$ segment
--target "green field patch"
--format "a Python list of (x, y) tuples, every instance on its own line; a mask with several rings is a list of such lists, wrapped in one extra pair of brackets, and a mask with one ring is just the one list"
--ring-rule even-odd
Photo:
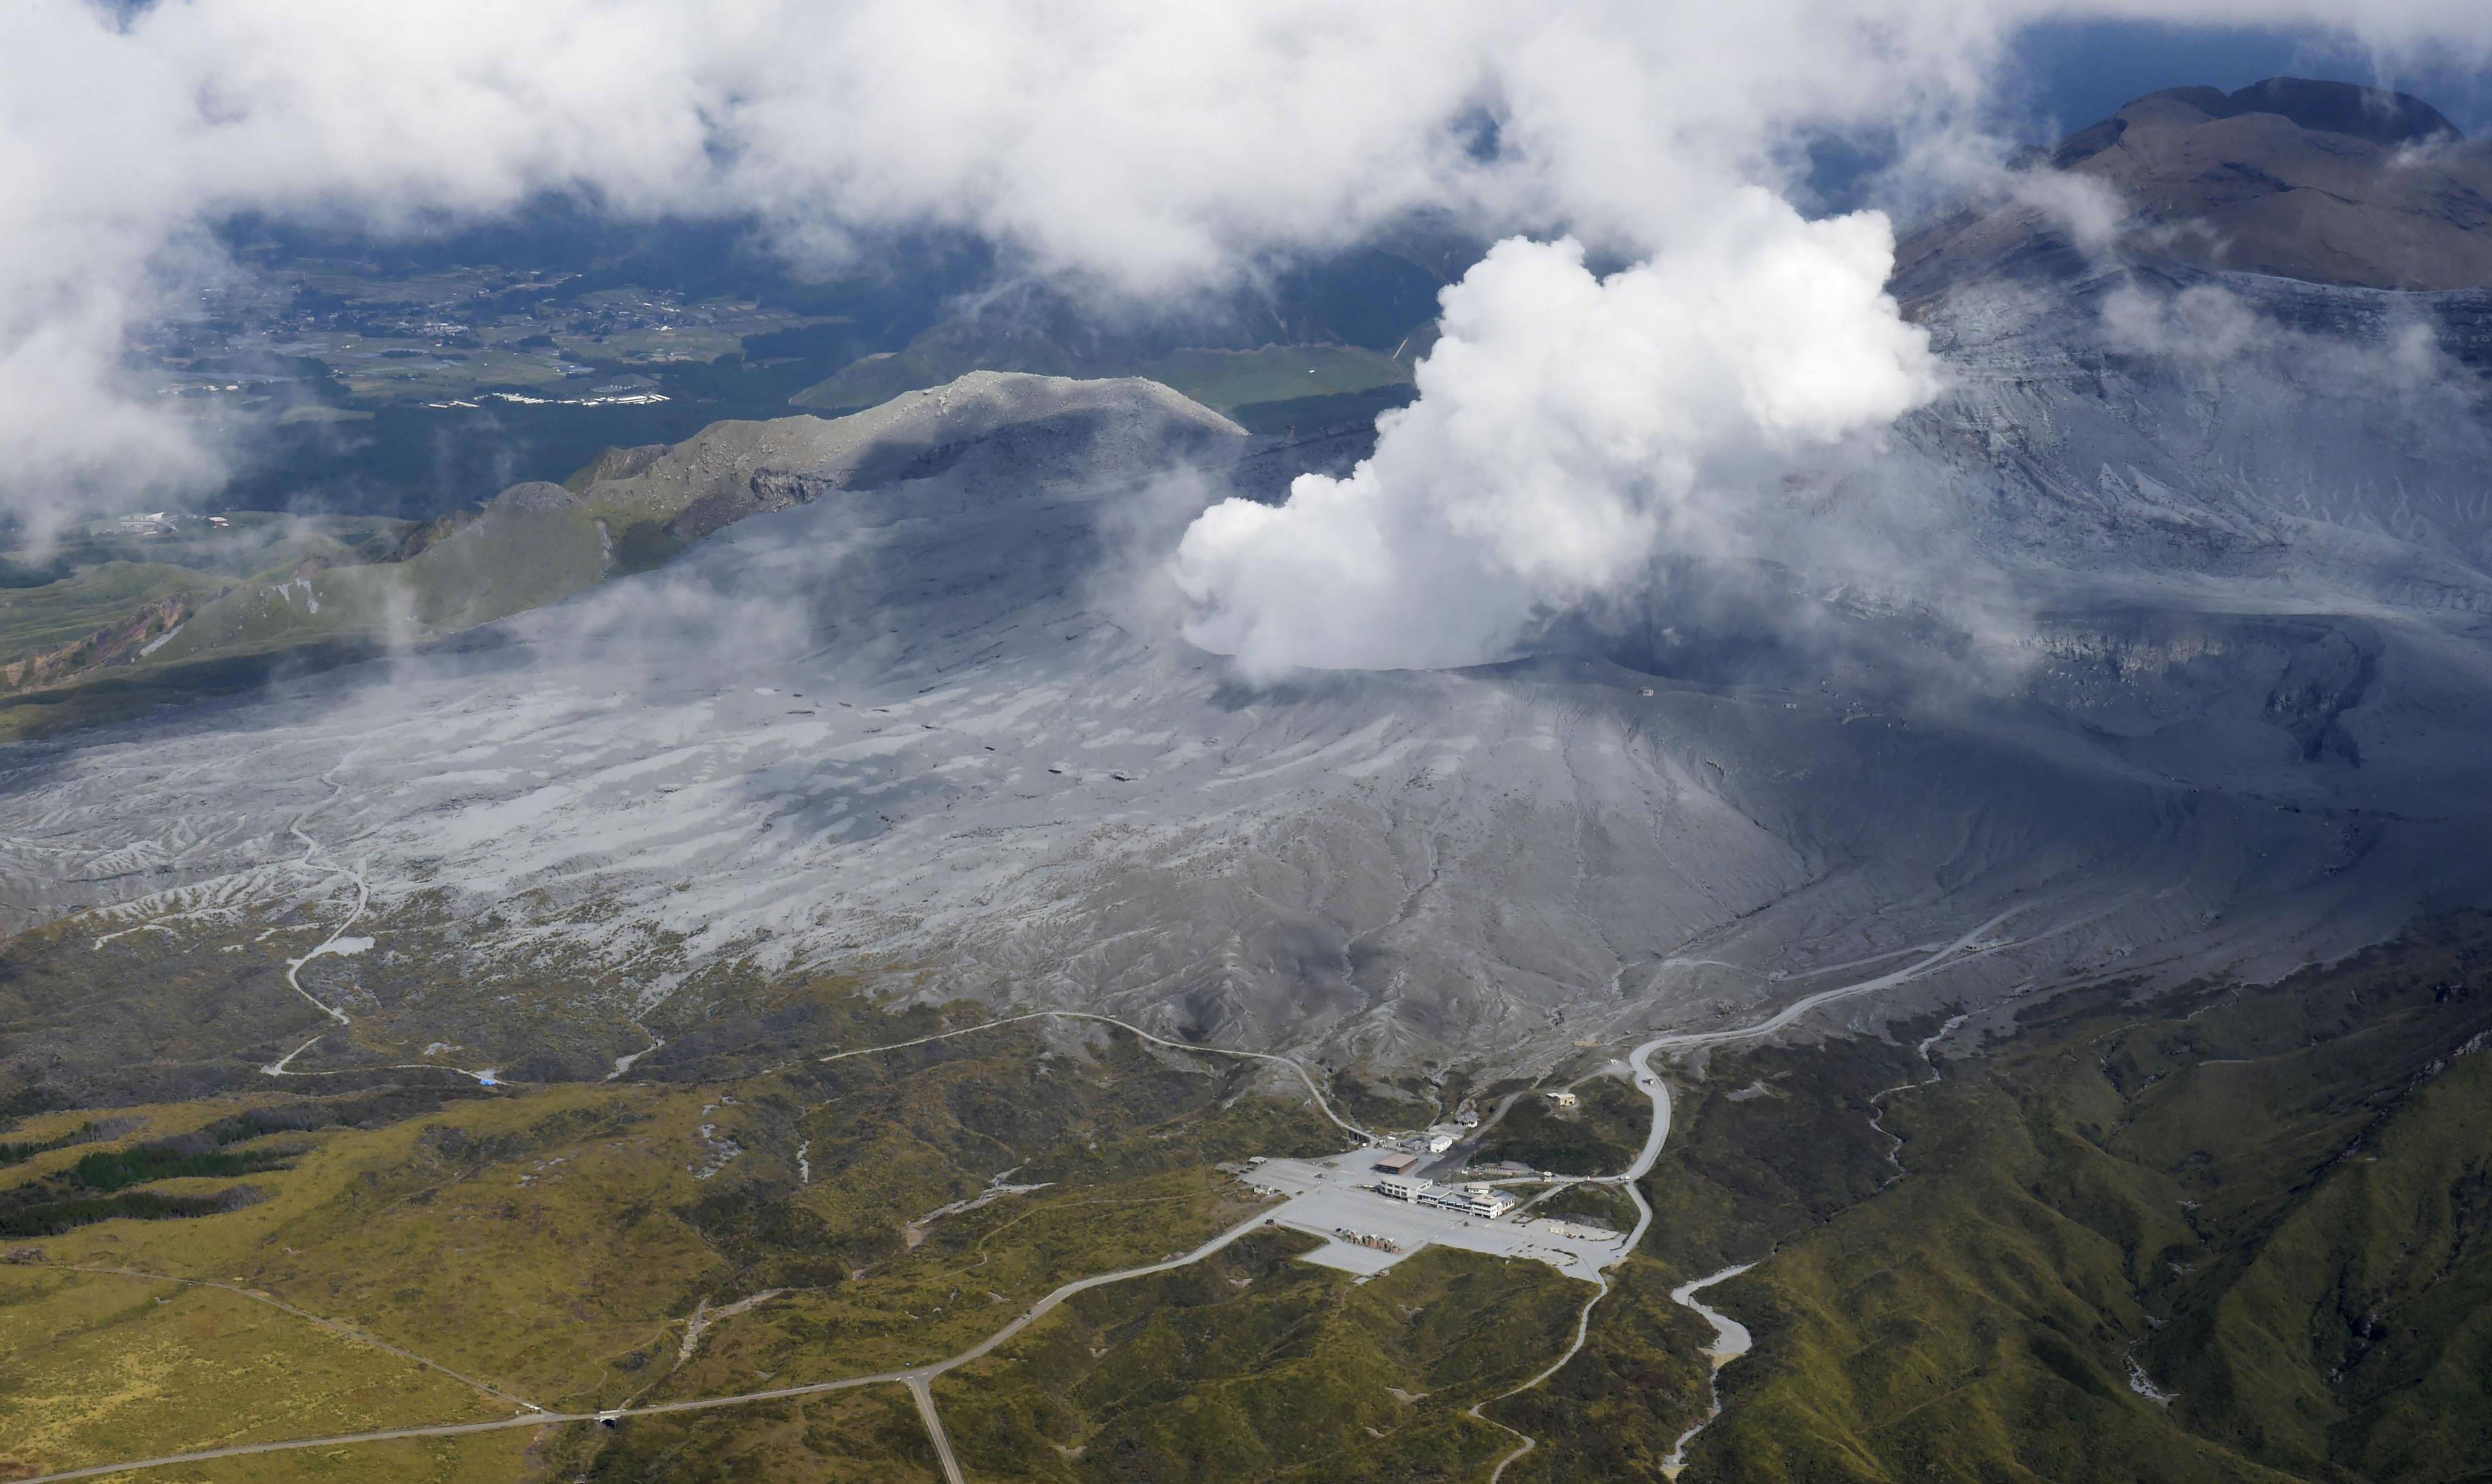
[(70, 1182), (87, 1189), (111, 1192), (145, 1183), (171, 1178), (232, 1176), (282, 1166), (289, 1151), (263, 1150), (231, 1152), (221, 1149), (193, 1150), (181, 1145), (139, 1144), (125, 1149), (89, 1154), (79, 1159), (67, 1172)]
[(416, 1439), (281, 1451), (192, 1464), (153, 1475), (171, 1484), (510, 1484), (514, 1482), (562, 1476), (548, 1473), (542, 1447), (560, 1430), (510, 1429), (460, 1437)]
[(21, 1264), (0, 1264), (0, 1454), (23, 1472), (46, 1471), (179, 1451), (400, 1424), (423, 1424), (506, 1415), (510, 1410), (433, 1371), (233, 1292), (117, 1275), (67, 1272)]
[[(276, 1147), (231, 1150), (222, 1146), (252, 1135), (248, 1126), (238, 1124), (81, 1155), (65, 1167), (0, 1188), (0, 1237), (48, 1236), (89, 1224), (119, 1219), (154, 1221), (201, 1217), (242, 1208), (264, 1198), (258, 1186), (217, 1184), (236, 1176), (285, 1169), (299, 1148)], [(73, 1143), (65, 1138), (41, 1152)], [(164, 1182), (177, 1182), (178, 1188), (163, 1188)]]
[(1225, 409), (1231, 418), (1252, 434), (1285, 434), (1300, 430), (1371, 425), (1382, 414), (1408, 405), (1417, 399), (1417, 387), (1411, 382), (1383, 384), (1365, 391), (1334, 395), (1300, 397), (1242, 404)]
[(1183, 349), (1138, 365), (1136, 372), (1176, 390), (1203, 404), (1225, 411), (1240, 406), (1348, 396), (1410, 385), (1409, 367), (1384, 354), (1360, 347), (1333, 345), (1268, 345), (1251, 350)]
[(1092, 1274), (1157, 1262), (1189, 1250), (1259, 1209), (1231, 1178), (1211, 1172), (1180, 1172), (1039, 1199), (1023, 1196), (941, 1224), (925, 1243), (864, 1268), (841, 1282), (797, 1291), (718, 1327), (699, 1351), (656, 1396), (667, 1399), (755, 1389), (756, 1377), (787, 1378), (789, 1383), (830, 1380), (940, 1359), (972, 1346), (1061, 1284)]
[[(787, 1066), (787, 1035), (801, 1025), (832, 1047), (904, 1038), (943, 1024), (933, 1011), (889, 1018), (853, 994), (816, 985), (718, 1013), (667, 1050), (725, 1069), (740, 1062), (748, 1034), (781, 1070), (685, 1083), (555, 1084), (503, 1091), (390, 1082), (312, 1098), (265, 1094), (189, 1122), (201, 1147), (111, 1151), (89, 1172), (100, 1183), (135, 1182), (87, 1200), (211, 1200), (201, 1181), (246, 1159), (260, 1203), (202, 1216), (172, 1240), (162, 1224), (107, 1219), (52, 1237), (44, 1256), (243, 1283), (553, 1407), (740, 1390), (752, 1374), (848, 1375), (889, 1353), (931, 1355), (972, 1343), (1001, 1321), (996, 1292), (1024, 1303), (1069, 1279), (1186, 1250), (1252, 1210), (1240, 1185), (1208, 1166), (1264, 1148), (1337, 1148), (1337, 1134), (1303, 1104), (1252, 1094), (1261, 1064), (1165, 1051), (1094, 1025), (1058, 1035), (1025, 1024), (895, 1053)], [(714, 1325), (679, 1369), (693, 1316), (777, 1288), (785, 1294)], [(1007, 1171), (1042, 1188), (943, 1215)]]
[(171, 563), (109, 560), (47, 584), (0, 589), (0, 665), (73, 643), (121, 620), (142, 606), (171, 597), (213, 595), (231, 579)]
[(0, 1141), (0, 1168), (21, 1164), (40, 1156), (101, 1137), (98, 1124), (92, 1119), (79, 1121), (75, 1126), (45, 1138), (15, 1141)]
[(1574, 1184), (1559, 1187), (1552, 1194), (1530, 1205), (1532, 1214), (1601, 1226), (1622, 1232), (1632, 1231), (1638, 1215), (1630, 1198), (1618, 1187), (1589, 1184)]
[(1463, 1414), (1463, 1409), (1523, 1380), (1562, 1352), (1587, 1289), (1539, 1264), (1432, 1248), (1367, 1283), (1291, 1260), (1305, 1239), (1278, 1232), (1251, 1237), (1190, 1268), (1085, 1292), (987, 1358), (938, 1380), (934, 1389), (964, 1467), (982, 1476), (1044, 1479), (1452, 1479), (1476, 1477), (1513, 1443), (1509, 1435)]

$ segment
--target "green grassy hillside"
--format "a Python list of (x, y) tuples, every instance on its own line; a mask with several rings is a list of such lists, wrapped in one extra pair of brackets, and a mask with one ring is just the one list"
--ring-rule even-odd
[[(1196, 1244), (1255, 1209), (1247, 1191), (1215, 1165), (1247, 1153), (1337, 1148), (1339, 1135), (1301, 1102), (1259, 1096), (1253, 1064), (1170, 1053), (1104, 1028), (1067, 1036), (1013, 1025), (886, 1054), (822, 1062), (804, 1054), (904, 1039), (941, 1027), (944, 1011), (887, 1015), (837, 983), (781, 987), (749, 1003), (714, 1003), (678, 1025), (632, 1083), (496, 1086), (404, 1068), (249, 1085), (203, 1100), (28, 1114), (6, 1132), (0, 1217), (12, 1217), (0, 1279), (0, 1450), (17, 1469), (63, 1468), (209, 1442), (510, 1413), (459, 1376), (556, 1407), (751, 1391), (757, 1377), (832, 1378), (958, 1351), (1057, 1283)], [(702, 1414), (688, 1423), (552, 1432), (510, 1477), (692, 1477), (666, 1439), (751, 1464), (716, 1477), (817, 1477), (824, 1459), (878, 1460), (864, 1477), (918, 1477), (926, 1438), (910, 1408), (863, 1395)], [(757, 1293), (770, 1297), (686, 1339), (693, 1315)], [(291, 1394), (264, 1381), (290, 1343), (305, 1368)], [(963, 1207), (1003, 1171), (1029, 1189)], [(1560, 1300), (1568, 1285), (1541, 1268), (1537, 1283)]]
[[(972, 1475), (1043, 1479), (1476, 1479), (1528, 1435), (1507, 1481), (1649, 1478), (1706, 1408), (1705, 1323), (1668, 1291), (1731, 1261), (1760, 1261), (1713, 1300), (1753, 1327), (1756, 1350), (1720, 1376), (1726, 1411), (1698, 1439), (1686, 1477), (1698, 1481), (2278, 1481), (2458, 1484), (2492, 1465), (2492, 926), (2466, 919), (2272, 987), (2207, 987), (2140, 1002), (2117, 984), (2037, 999), (2002, 1035), (1942, 1042), (1936, 1081), (1915, 1022), (1881, 1038), (1721, 1053), (1679, 1072), (1676, 1136), (1644, 1188), (1657, 1220), (1592, 1318), (1585, 1350), (1536, 1391), (1501, 1396), (1563, 1350), (1587, 1290), (1538, 1264), (1432, 1250), (1369, 1282), (1290, 1261), (1300, 1239), (1272, 1232), (1192, 1268), (1085, 1294), (935, 1390)], [(775, 984), (726, 969), (651, 1022), (667, 1042), (624, 1082), (475, 1082), (339, 1055), (299, 1084), (251, 1072), (308, 1014), (271, 982), (252, 920), (195, 936), (32, 935), (0, 961), (13, 1026), (45, 1025), (49, 1081), (1, 1088), (19, 1119), (0, 1132), (0, 1330), (1, 1454), (20, 1467), (74, 1465), (212, 1439), (490, 1414), (476, 1389), (408, 1357), (555, 1406), (691, 1399), (880, 1371), (957, 1352), (1059, 1282), (1179, 1253), (1258, 1209), (1221, 1161), (1337, 1147), (1338, 1131), (1240, 1062), (1158, 1049), (1119, 1032), (1012, 1024), (868, 1056), (816, 1057), (975, 1023), (974, 1005), (886, 1015), (838, 982)], [(501, 1458), (511, 1477), (626, 1479), (928, 1478), (933, 1461), (906, 1396), (892, 1387), (547, 1433), (529, 1453), (439, 1454), (445, 1478)], [(1632, 1129), (1625, 1087), (1596, 1081), (1571, 1119), (1534, 1101), (1507, 1132), (1543, 1160), (1614, 1155)], [(291, 1353), (309, 1368), (296, 1393), (223, 1394)], [(553, 1075), (597, 1076), (612, 1036), (550, 1060)], [(1584, 1190), (1565, 1208), (1626, 1219), (1613, 1196)], [(164, 1086), (162, 1101), (98, 1101), (122, 1084)]]
[[(1717, 1291), (1757, 1331), (1757, 1352), (1723, 1375), (1730, 1410), (1699, 1447), (1691, 1480), (2463, 1480), (2492, 1469), (2492, 1059), (2477, 1054), (2492, 1022), (2492, 935), (2471, 919), (2266, 989), (2208, 990), (2134, 1006), (2117, 987), (2063, 995), (2025, 1014), (2013, 1038), (1886, 1102), (1908, 1174), (1871, 1190), (1884, 1142), (1800, 1145), (1786, 1131), (1858, 1114), (1875, 1057), (1854, 1045), (1717, 1060), (1685, 1144), (1652, 1180), (1659, 1248), (1771, 1261)], [(1785, 1097), (1726, 1100), (1745, 1077), (1786, 1059)]]
[(458, 631), (554, 602), (597, 584), (608, 571), (608, 540), (596, 518), (580, 509), (527, 510), (496, 506), (403, 561), (262, 576), (203, 606), (163, 647), (158, 661), (168, 664), (204, 656), (254, 652), (320, 639), (350, 637), (402, 642)]
[(1061, 1480), (1453, 1480), (1476, 1478), (1513, 1443), (1510, 1436), (1464, 1415), (1463, 1409), (1526, 1380), (1562, 1350), (1585, 1290), (1543, 1266), (1432, 1249), (1367, 1283), (1287, 1260), (1302, 1237), (1254, 1237), (1196, 1267), (1086, 1294), (989, 1359), (937, 1386), (964, 1466), (980, 1477)]
[(1707, 1367), (1700, 1352), (1712, 1339), (1710, 1326), (1696, 1314), (1670, 1301), (1669, 1291), (1689, 1276), (1648, 1256), (1638, 1256), (1616, 1271), (1614, 1291), (1596, 1308), (1584, 1351), (1543, 1386), (1491, 1405), (1486, 1414), (1534, 1439), (1536, 1446), (1502, 1475), (1511, 1484), (1561, 1481), (1577, 1484), (1661, 1477), (1661, 1466), (1679, 1435), (1706, 1416)]
[(229, 584), (214, 575), (168, 563), (136, 563), (113, 559), (79, 571), (59, 580), (39, 586), (0, 589), (0, 659), (10, 664), (66, 646), (118, 622), (142, 606), (178, 595), (197, 600)]
[(1650, 1104), (1623, 1081), (1602, 1076), (1577, 1085), (1578, 1107), (1561, 1111), (1538, 1093), (1525, 1093), (1481, 1139), (1474, 1158), (1480, 1161), (1512, 1160), (1553, 1173), (1586, 1175), (1613, 1172), (1628, 1168), (1645, 1142), (1651, 1119)]

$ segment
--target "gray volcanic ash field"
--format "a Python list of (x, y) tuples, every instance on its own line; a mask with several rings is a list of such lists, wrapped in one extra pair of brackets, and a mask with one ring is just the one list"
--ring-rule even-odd
[[(1883, 588), (1794, 571), (1734, 574), (1740, 601), (1620, 613), (1553, 626), (1526, 658), (1455, 672), (1318, 673), (1258, 686), (1181, 639), (1159, 562), (1192, 512), (1235, 485), (1268, 496), (1304, 459), (1341, 460), (1338, 442), (1254, 439), (1151, 385), (974, 377), (956, 392), (1012, 405), (966, 428), (899, 422), (830, 464), (748, 424), (703, 435), (766, 509), (667, 566), (433, 649), (292, 683), (248, 702), (18, 753), (5, 782), (6, 894), (22, 922), (107, 906), (109, 928), (347, 891), (361, 873), (378, 943), (410, 903), (464, 925), (471, 994), (549, 952), (621, 971), (575, 1010), (635, 1046), (628, 1024), (705, 964), (840, 968), (898, 993), (1106, 1010), (1169, 1033), (1380, 1061), (1549, 1063), (1577, 1043), (1722, 1020), (1993, 923), (1947, 969), (1852, 1007), (1866, 1019), (2092, 974), (2270, 973), (2387, 936), (2416, 911), (2482, 900), (2492, 711), (2480, 411), (2456, 371), (2343, 398), (2327, 362), (2395, 357), (2421, 321), (2442, 357), (2478, 353), (2479, 296), (2443, 296), (2400, 321), (2377, 293), (2173, 269), (1941, 290), (1920, 301), (1955, 381), (1869, 468), (1837, 477), (1826, 520), (1864, 484), (1940, 491), (1972, 539), (1960, 560), (1894, 573)], [(2266, 341), (2212, 369), (2105, 315), (2108, 294), (2171, 319), (2215, 292)], [(1956, 581), (1980, 585), (1995, 621), (1978, 666), (1948, 623)]]

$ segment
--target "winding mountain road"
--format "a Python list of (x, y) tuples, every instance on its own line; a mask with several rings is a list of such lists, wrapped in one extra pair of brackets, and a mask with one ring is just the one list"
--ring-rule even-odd
[[(331, 1033), (353, 1024), (344, 1010), (316, 996), (300, 982), (300, 969), (324, 955), (357, 953), (371, 943), (371, 938), (350, 939), (344, 935), (369, 911), (371, 896), (367, 863), (355, 866), (315, 864), (327, 848), (302, 829), (303, 820), (326, 807), (324, 803), (291, 823), (287, 831), (307, 846), (300, 864), (306, 869), (350, 876), (358, 892), (353, 910), (316, 945), (301, 957), (286, 961), (284, 982), (307, 1001), (330, 1018), (332, 1025), (298, 1045), (276, 1061), (260, 1067), (262, 1074), (273, 1078), (350, 1074), (371, 1070), (367, 1067), (341, 1069), (336, 1073), (295, 1071), (289, 1064)], [(449, 1071), (490, 1087), (499, 1084), (493, 1070), (472, 1070), (438, 1062), (387, 1064), (387, 1070)]]
[[(934, 1379), (988, 1355), (1072, 1297), (1090, 1290), (1188, 1266), (1218, 1252), (1267, 1224), (1260, 1214), (1228, 1229), (1180, 1257), (1072, 1281), (1056, 1288), (981, 1342), (948, 1358), (919, 1366), (732, 1395), (632, 1406), (600, 1412), (522, 1411), (513, 1417), (225, 1446), (27, 1476), (18, 1484), (53, 1484), (163, 1467), (277, 1452), (400, 1439), (455, 1437), (512, 1429), (688, 1413), (892, 1383), (906, 1387), (925, 1421), (949, 1484), (965, 1484), (931, 1392)], [(1752, 1024), (1724, 1030), (1666, 1033), (1638, 1045), (1628, 1057), (1637, 1087), (1652, 1101), (1653, 1120), (1645, 1144), (1626, 1172), (1571, 1181), (1623, 1187), (1639, 1210), (1638, 1222), (1617, 1261), (1638, 1249), (1654, 1217), (1638, 1184), (1657, 1161), (1669, 1134), (1672, 1109), (1666, 1082), (1650, 1063), (1654, 1054), (1757, 1039), (1780, 1031), (1824, 1005), (1909, 983), (1960, 961), (2013, 945), (1989, 935), (2029, 906), (2002, 911), (1902, 969), (1810, 994)], [(1377, 1137), (1340, 1114), (1302, 1064), (1285, 1055), (1188, 1044), (1159, 1036), (1112, 1017), (1084, 1012), (1037, 1011), (891, 1044), (825, 1054), (821, 1061), (895, 1051), (1044, 1018), (1086, 1020), (1117, 1026), (1147, 1041), (1180, 1051), (1275, 1062), (1291, 1068), (1331, 1122), (1365, 1141)], [(1484, 1407), (1541, 1385), (1570, 1363), (1587, 1343), (1592, 1311), (1613, 1288), (1605, 1276), (1580, 1311), (1573, 1342), (1555, 1362), (1528, 1380), (1468, 1410), (1471, 1416), (1504, 1428), (1483, 1414)], [(1521, 1443), (1494, 1466), (1489, 1484), (1536, 1445), (1534, 1439), (1508, 1426)], [(1692, 1297), (1699, 1281), (1679, 1301), (1704, 1314)], [(1678, 1457), (1703, 1424), (1678, 1439)]]
[(931, 1383), (942, 1375), (986, 1356), (1072, 1297), (1088, 1290), (1180, 1268), (1203, 1260), (1266, 1225), (1260, 1214), (1223, 1232), (1177, 1258), (1068, 1282), (1042, 1297), (1010, 1322), (976, 1345), (950, 1357), (925, 1365), (727, 1396), (639, 1405), (590, 1412), (531, 1410), (506, 1418), (236, 1445), (83, 1468), (26, 1477), (17, 1484), (44, 1484), (231, 1457), (396, 1439), (451, 1437), (519, 1428), (675, 1414), (811, 1396), (878, 1384), (901, 1384), (909, 1390), (928, 1425), (948, 1478), (958, 1484), (964, 1480), (932, 1400)]
[[(1656, 1053), (1685, 1051), (1761, 1038), (1784, 1029), (1822, 1006), (1905, 984), (1968, 958), (2013, 945), (1989, 935), (2036, 904), (2029, 904), (2003, 910), (1902, 968), (1806, 995), (1763, 1020), (1744, 1026), (1715, 1031), (1667, 1033), (1639, 1044), (1628, 1057), (1637, 1088), (1648, 1097), (1654, 1111), (1646, 1142), (1627, 1171), (1612, 1175), (1561, 1177), (1558, 1183), (1610, 1185), (1623, 1188), (1638, 1210), (1637, 1224), (1612, 1262), (1620, 1261), (1639, 1249), (1655, 1216), (1639, 1184), (1658, 1159), (1671, 1130), (1672, 1109), (1667, 1083), (1649, 1060)], [(1535, 1439), (1484, 1414), (1484, 1407), (1537, 1387), (1563, 1369), (1587, 1344), (1591, 1313), (1612, 1289), (1604, 1273), (1597, 1291), (1582, 1306), (1573, 1342), (1556, 1363), (1513, 1388), (1466, 1410), (1476, 1419), (1503, 1428), (1522, 1441), (1493, 1468), (1488, 1484), (1498, 1484), (1504, 1470), (1535, 1448)], [(1717, 1334), (1725, 1333), (1722, 1318), (1694, 1297), (1698, 1291), (1744, 1272), (1751, 1264), (1741, 1264), (1699, 1280), (1672, 1292), (1673, 1300), (1715, 1323)], [(1718, 1401), (1709, 1415), (1677, 1439), (1669, 1468), (1673, 1476), (1690, 1441), (1718, 1414)], [(1714, 1366), (1736, 1355), (1734, 1351), (1717, 1356)]]

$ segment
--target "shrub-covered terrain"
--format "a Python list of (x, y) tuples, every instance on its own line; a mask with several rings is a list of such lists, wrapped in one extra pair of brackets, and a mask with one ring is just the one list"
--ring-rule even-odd
[[(2062, 994), (2025, 1012), (2015, 1034), (1885, 1103), (1907, 1175), (1879, 1191), (1885, 1141), (1839, 1139), (1886, 1058), (1857, 1044), (1715, 1059), (1685, 1143), (1653, 1176), (1657, 1249), (1767, 1261), (1713, 1299), (1756, 1330), (1756, 1352), (1723, 1374), (1728, 1411), (1697, 1447), (1690, 1480), (2463, 1480), (2492, 1471), (2492, 936), (2465, 920), (2266, 988), (2210, 987), (2137, 1005), (2121, 985)], [(1780, 1095), (1728, 1101), (1761, 1077)]]
[[(1656, 1219), (1591, 1316), (1582, 1352), (1535, 1390), (1506, 1394), (1566, 1350), (1589, 1289), (1539, 1263), (1431, 1249), (1368, 1282), (1294, 1261), (1307, 1238), (1272, 1231), (1186, 1268), (1085, 1292), (934, 1391), (973, 1476), (1056, 1480), (1479, 1479), (1528, 1438), (1506, 1481), (1649, 1478), (1707, 1409), (1707, 1323), (1668, 1292), (1736, 1261), (1758, 1265), (1707, 1295), (1755, 1332), (1688, 1460), (1689, 1480), (2460, 1481), (2492, 1469), (2492, 929), (2462, 919), (2270, 987), (2210, 985), (2148, 998), (2121, 983), (2036, 996), (1986, 1034), (1920, 1019), (1880, 1036), (1716, 1051), (1676, 1067), (1674, 1136), (1642, 1189)], [(484, 1084), (440, 1069), (350, 1067), (276, 1081), (252, 1071), (272, 1020), (81, 1019), (115, 971), (150, 966), (148, 1004), (257, 1005), (269, 961), (136, 935), (99, 947), (55, 930), (13, 948), (6, 988), (55, 1050), (10, 1087), (0, 1141), (0, 1458), (17, 1474), (257, 1439), (510, 1415), (518, 1398), (566, 1410), (716, 1397), (895, 1370), (960, 1353), (1066, 1280), (1158, 1261), (1254, 1216), (1235, 1160), (1337, 1149), (1344, 1136), (1266, 1064), (1158, 1046), (1092, 1022), (996, 1024), (975, 1004), (886, 1011), (840, 982), (705, 981), (649, 1027), (665, 1039), (619, 1080)], [(905, 1389), (891, 1383), (713, 1410), (380, 1446), (353, 1456), (358, 1478), (934, 1479), (930, 1439)], [(1486, 1135), (1482, 1155), (1590, 1174), (1629, 1163), (1649, 1109), (1623, 1082), (1593, 1078), (1572, 1111), (1527, 1094)], [(411, 952), (354, 966), (375, 1040), (434, 960)], [(1586, 1184), (1551, 1193), (1537, 1212), (1625, 1227), (1636, 1214), (1621, 1189)], [(512, 1001), (532, 1016), (596, 992), (550, 965)], [(1357, 1103), (1433, 1116), (1446, 1088), (1376, 1081)], [(202, 1466), (199, 1478), (311, 1478), (312, 1456)], [(139, 1047), (198, 1058), (180, 1076), (112, 1063)], [(109, 1105), (96, 1093), (198, 1085), (202, 1095)]]

